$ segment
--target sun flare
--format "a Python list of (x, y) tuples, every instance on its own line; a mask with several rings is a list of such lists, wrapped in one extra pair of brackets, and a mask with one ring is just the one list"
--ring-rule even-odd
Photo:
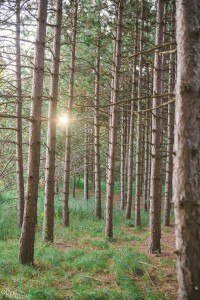
[(63, 114), (63, 115), (58, 116), (58, 121), (59, 125), (64, 126), (68, 124), (69, 122), (69, 118), (67, 114)]

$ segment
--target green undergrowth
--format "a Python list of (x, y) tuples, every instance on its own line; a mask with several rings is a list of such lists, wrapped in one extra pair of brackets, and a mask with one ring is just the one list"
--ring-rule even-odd
[[(84, 187), (84, 178), (80, 177), (81, 178), (76, 178), (75, 183), (76, 190), (77, 189), (82, 189), (83, 191)], [(118, 181), (115, 182), (114, 190), (115, 194), (119, 194), (120, 192), (120, 182)], [(104, 194), (106, 191), (106, 183), (105, 181), (101, 181), (101, 190)], [(89, 189), (91, 190), (92, 186), (92, 182), (90, 179), (88, 182)]]
[[(63, 299), (77, 299), (89, 300), (97, 299), (101, 300), (106, 299), (124, 299), (153, 300), (170, 299), (170, 296), (159, 292), (152, 283), (150, 275), (153, 269), (152, 263), (148, 257), (139, 250), (140, 246), (147, 238), (149, 234), (147, 230), (141, 227), (133, 228), (133, 221), (124, 221), (124, 212), (120, 211), (117, 202), (114, 214), (114, 238), (110, 240), (104, 239), (104, 220), (97, 220), (94, 216), (94, 199), (89, 199), (88, 203), (81, 198), (70, 200), (70, 227), (64, 228), (62, 225), (61, 213), (62, 207), (61, 197), (57, 195), (55, 206), (55, 240), (54, 244), (43, 243), (42, 236), (43, 206), (43, 195), (41, 192), (38, 207), (38, 219), (35, 248), (35, 266), (23, 266), (18, 263), (18, 250), (20, 231), (16, 223), (16, 205), (8, 199), (1, 204), (0, 211), (0, 299), (56, 300)], [(142, 223), (145, 227), (148, 223), (148, 215), (142, 212)]]

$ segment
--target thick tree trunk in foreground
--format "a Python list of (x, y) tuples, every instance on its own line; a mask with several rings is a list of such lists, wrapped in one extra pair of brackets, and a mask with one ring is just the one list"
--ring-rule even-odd
[[(114, 182), (115, 159), (116, 137), (116, 105), (112, 105), (110, 110), (109, 131), (109, 145), (108, 150), (107, 171), (106, 194), (105, 222), (105, 236), (111, 238), (113, 237), (113, 204)], [(123, 12), (124, 4), (124, 0), (119, 0), (117, 3), (116, 31), (114, 63), (113, 72), (112, 96), (111, 103), (116, 104), (118, 99), (119, 93), (119, 76), (121, 56), (121, 46), (122, 26)]]
[[(152, 119), (152, 147), (151, 174), (150, 209), (150, 232), (151, 234), (149, 240), (149, 251), (152, 253), (160, 253), (161, 249), (160, 247), (161, 229), (161, 219), (160, 221), (161, 205), (160, 191), (161, 179), (160, 173), (161, 167), (161, 146), (162, 142), (161, 125), (161, 109), (153, 110)], [(160, 94), (161, 90), (161, 74), (162, 58), (159, 54), (158, 50), (155, 51), (154, 64), (153, 87), (153, 92), (155, 95)], [(156, 29), (155, 45), (162, 45), (162, 34), (163, 4), (164, 0), (157, 0), (157, 6)], [(153, 98), (153, 109), (161, 104), (161, 98)]]
[(20, 0), (16, 0), (16, 92), (17, 96), (16, 111), (17, 118), (16, 125), (17, 130), (16, 135), (16, 177), (17, 181), (18, 203), (18, 224), (21, 228), (23, 222), (24, 206), (24, 186), (23, 163), (23, 159), (22, 136), (22, 118), (21, 120), (22, 112), (22, 106), (23, 100), (22, 89), (21, 66), (21, 58), (20, 35)]
[(76, 43), (77, 21), (78, 0), (73, 0), (75, 1), (72, 1), (74, 6), (73, 9), (73, 23), (71, 47), (71, 54), (70, 69), (69, 90), (68, 112), (69, 122), (66, 129), (66, 136), (65, 155), (65, 159), (64, 180), (64, 189), (63, 208), (63, 222), (65, 227), (69, 227), (69, 192), (70, 172), (70, 168), (71, 146), (71, 130), (70, 121), (72, 107), (74, 100), (74, 86), (75, 64), (75, 55)]
[(40, 0), (38, 6), (37, 31), (35, 51), (34, 69), (33, 76), (32, 94), (31, 111), (31, 120), (29, 132), (30, 136), (29, 141), (28, 166), (28, 176), (26, 190), (26, 199), (25, 204), (24, 217), (20, 242), (19, 259), (22, 264), (33, 264), (34, 256), (34, 248), (35, 232), (37, 209), (38, 187), (39, 176), (40, 156), (41, 125), (41, 116), (42, 98), (43, 88), (44, 66), (45, 41), (46, 37), (47, 0)]
[(56, 5), (56, 26), (54, 32), (54, 38), (53, 53), (51, 74), (50, 91), (50, 97), (48, 117), (47, 147), (46, 154), (46, 161), (45, 184), (45, 190), (44, 213), (44, 217), (43, 236), (44, 240), (53, 242), (54, 220), (54, 197), (55, 175), (55, 165), (56, 131), (57, 105), (58, 97), (58, 90), (59, 68), (60, 46), (61, 29), (62, 17), (62, 0), (57, 0)]
[(199, 174), (199, 147), (200, 137), (199, 133), (200, 123), (200, 25), (200, 0), (194, 0), (189, 1), (183, 0), (177, 0), (177, 11), (176, 15), (177, 27), (177, 74), (176, 97), (175, 133), (174, 150), (174, 170), (173, 185), (175, 209), (176, 237), (177, 259), (178, 300), (200, 300), (200, 197)]

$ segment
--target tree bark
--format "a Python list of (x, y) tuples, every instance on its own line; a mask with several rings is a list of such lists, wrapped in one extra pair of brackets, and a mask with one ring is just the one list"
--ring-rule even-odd
[(89, 181), (89, 150), (89, 133), (88, 126), (89, 125), (85, 124), (85, 147), (84, 164), (84, 200), (86, 200), (86, 202), (89, 198), (89, 185), (88, 187)]
[[(96, 60), (95, 81), (95, 98), (94, 105), (95, 103), (94, 124), (94, 172), (95, 192), (95, 216), (99, 219), (101, 219), (101, 180), (100, 159), (100, 137), (99, 110), (98, 105), (99, 107), (100, 79), (100, 32), (98, 32), (96, 48)], [(100, 21), (99, 24), (100, 26)]]
[(16, 136), (16, 177), (17, 181), (18, 203), (18, 224), (21, 228), (23, 222), (24, 206), (24, 176), (23, 163), (22, 132), (22, 106), (23, 100), (22, 89), (21, 66), (21, 57), (20, 34), (20, 9), (21, 11), (20, 5), (21, 1), (20, 0), (16, 0), (16, 91), (17, 97), (16, 110), (16, 114), (18, 118), (16, 120), (16, 129), (17, 127)]
[[(135, 119), (134, 114), (135, 107), (135, 103), (132, 99), (131, 104), (130, 119), (129, 124), (129, 128), (128, 151), (127, 172), (127, 198), (126, 215), (126, 219), (130, 219), (131, 217), (132, 198), (133, 180), (133, 152), (134, 132), (134, 123)], [(136, 70), (137, 58), (138, 57), (134, 56), (132, 68), (131, 89), (131, 97), (133, 100), (136, 96)], [(137, 44), (138, 32), (138, 21), (136, 18), (135, 27), (135, 48), (134, 50), (136, 54), (138, 46)]]
[[(163, 225), (165, 226), (169, 226), (170, 224), (170, 214), (172, 195), (172, 182), (173, 160), (173, 144), (174, 138), (173, 140), (174, 129), (173, 131), (174, 123), (174, 103), (170, 103), (168, 106), (168, 113), (167, 118), (168, 116), (167, 125), (167, 152), (166, 165), (165, 186), (164, 208), (164, 212)], [(168, 91), (169, 93), (173, 92), (174, 88), (175, 74), (175, 64), (174, 53), (170, 53), (169, 64), (168, 85)], [(173, 0), (172, 5), (171, 27), (171, 43), (172, 41), (173, 43), (174, 39), (173, 33), (175, 28), (175, 8), (174, 1)], [(170, 48), (172, 49), (172, 45)]]
[(176, 240), (178, 293), (178, 300), (196, 300), (200, 299), (200, 221), (200, 202), (199, 173), (199, 149), (200, 137), (199, 133), (200, 123), (200, 32), (200, 4), (199, 0), (185, 1), (187, 0), (176, 0), (177, 10), (176, 14), (177, 30), (177, 73), (176, 96), (175, 130), (174, 151), (173, 196), (175, 207)]
[(76, 188), (76, 177), (77, 176), (73, 175), (73, 185), (72, 196), (75, 200)]
[(56, 123), (57, 113), (58, 91), (59, 68), (60, 50), (61, 29), (62, 17), (62, 0), (57, 0), (55, 9), (56, 11), (56, 26), (54, 32), (54, 36), (52, 62), (51, 74), (50, 91), (50, 98), (48, 116), (48, 126), (47, 139), (46, 160), (45, 183), (45, 189), (44, 212), (43, 238), (43, 239), (47, 241), (53, 242), (54, 236), (54, 198), (55, 176), (55, 168), (56, 134)]
[(46, 35), (47, 1), (48, 0), (40, 0), (38, 6), (37, 31), (35, 51), (35, 55), (33, 77), (32, 93), (31, 110), (31, 119), (29, 131), (29, 136), (28, 169), (28, 176), (26, 190), (26, 197), (24, 214), (24, 218), (22, 227), (22, 231), (20, 240), (19, 259), (22, 264), (33, 264), (34, 258), (34, 249), (35, 231), (37, 211), (38, 185), (39, 177), (40, 155), (41, 126), (41, 116), (42, 98), (43, 88), (44, 66), (45, 43)]
[[(144, 211), (147, 211), (148, 209), (148, 205), (149, 183), (149, 177), (150, 153), (150, 126), (150, 114), (148, 110), (145, 115), (145, 156), (144, 163), (145, 167), (144, 178)], [(148, 80), (148, 93), (150, 96), (150, 87), (149, 89), (150, 83), (150, 72), (149, 68), (147, 68)], [(146, 110), (150, 108), (149, 100), (147, 100), (146, 106)]]
[[(135, 226), (141, 226), (140, 209), (141, 188), (141, 171), (142, 163), (141, 159), (142, 133), (142, 122), (141, 117), (142, 117), (140, 112), (142, 104), (141, 101), (138, 101), (138, 105), (137, 124), (137, 131), (136, 152), (136, 181), (135, 202)], [(140, 25), (141, 23), (140, 30), (140, 52), (143, 51), (143, 45), (144, 25), (144, 0), (143, 0), (141, 4), (141, 16)], [(142, 97), (141, 96), (142, 86), (142, 76), (143, 62), (142, 64), (143, 59), (143, 55), (141, 54), (140, 53), (139, 60), (139, 65), (138, 86), (138, 98)]]
[(124, 209), (125, 201), (125, 144), (125, 120), (124, 107), (122, 106), (121, 118), (121, 122), (120, 143), (120, 208), (123, 209)]
[[(109, 133), (109, 145), (108, 149), (107, 170), (106, 195), (105, 221), (105, 233), (106, 237), (111, 238), (113, 237), (113, 205), (114, 183), (115, 157), (116, 131), (116, 105), (112, 105), (110, 109)], [(119, 78), (121, 55), (121, 48), (122, 26), (123, 12), (124, 4), (124, 0), (117, 0), (117, 10), (116, 27), (115, 50), (114, 60), (113, 75), (112, 90), (112, 94), (111, 103), (113, 104), (117, 103), (119, 94)]]
[[(71, 128), (70, 124), (68, 124), (66, 130), (66, 137), (65, 154), (65, 158), (64, 179), (64, 188), (63, 209), (63, 222), (65, 227), (69, 227), (69, 192), (70, 172), (70, 168), (71, 146)], [(70, 122), (72, 106), (74, 101), (74, 85), (75, 63), (75, 54), (76, 44), (77, 22), (77, 16), (78, 4), (78, 0), (74, 0), (73, 3), (74, 7), (72, 8), (74, 9), (73, 14), (73, 23), (71, 47), (71, 56), (70, 69), (69, 90), (68, 112), (69, 123)]]
[[(162, 143), (161, 124), (161, 109), (157, 109), (153, 111), (152, 118), (152, 145), (151, 174), (150, 209), (150, 229), (149, 248), (149, 252), (154, 253), (160, 253), (161, 251), (160, 245), (161, 229), (161, 222), (160, 218), (161, 208), (160, 189), (161, 181), (160, 173), (161, 167), (161, 147)], [(158, 50), (155, 50), (154, 64), (153, 87), (153, 92), (155, 95), (160, 94), (161, 90), (161, 74), (162, 58), (159, 54)], [(164, 3), (163, 0), (158, 0), (157, 3), (156, 29), (155, 45), (157, 46), (162, 44), (162, 31), (163, 23), (162, 25)], [(161, 98), (153, 98), (153, 109), (161, 104)]]

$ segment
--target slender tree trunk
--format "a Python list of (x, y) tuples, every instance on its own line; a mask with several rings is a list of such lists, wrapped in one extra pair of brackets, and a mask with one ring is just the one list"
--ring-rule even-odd
[[(174, 121), (174, 105), (175, 104), (171, 103), (168, 106), (168, 110), (167, 131), (167, 151), (166, 166), (165, 187), (164, 209), (164, 215), (163, 222), (164, 226), (169, 226), (170, 224), (170, 214), (172, 195), (172, 182), (173, 160), (173, 137), (174, 129), (173, 131)], [(174, 54), (170, 53), (169, 65), (168, 86), (168, 91), (169, 93), (173, 92), (174, 87), (175, 75)], [(171, 42), (175, 41), (174, 40), (173, 34), (175, 27), (175, 9), (174, 4), (175, 0), (174, 0), (172, 4), (172, 11), (171, 24), (172, 28), (171, 33)], [(172, 50), (172, 45), (171, 48)]]
[[(144, 199), (144, 195), (143, 194), (144, 190), (145, 168), (145, 163), (144, 165), (145, 161), (145, 129), (144, 118), (142, 118), (142, 137), (141, 141), (142, 139), (141, 152), (141, 183), (140, 181), (141, 190), (140, 195), (141, 193), (141, 199)], [(140, 209), (141, 211), (141, 208)]]
[(100, 159), (100, 137), (99, 110), (100, 98), (99, 100), (100, 86), (100, 33), (98, 32), (96, 48), (96, 60), (95, 81), (95, 100), (94, 127), (94, 172), (95, 192), (95, 214), (98, 219), (101, 219), (101, 180)]
[[(148, 193), (149, 175), (149, 153), (150, 143), (149, 139), (150, 133), (150, 115), (148, 111), (147, 110), (145, 117), (145, 155), (145, 159), (144, 166), (145, 164), (144, 181), (144, 211), (147, 211), (148, 209)], [(148, 77), (148, 94), (150, 94), (150, 88), (149, 90), (150, 80), (150, 75), (149, 68), (147, 69)], [(150, 108), (149, 101), (150, 100), (147, 100), (146, 106), (146, 110)]]
[(123, 209), (124, 209), (125, 201), (125, 144), (125, 123), (124, 110), (122, 106), (121, 121), (121, 130), (120, 137), (121, 141), (120, 150), (120, 208)]
[(16, 86), (17, 99), (16, 108), (16, 114), (18, 118), (16, 120), (16, 126), (17, 130), (16, 135), (16, 172), (18, 199), (18, 224), (21, 228), (23, 222), (24, 206), (24, 186), (23, 163), (23, 159), (22, 136), (22, 106), (23, 100), (22, 89), (21, 66), (21, 57), (20, 34), (20, 0), (16, 0)]
[(38, 187), (39, 176), (40, 156), (41, 125), (41, 116), (42, 98), (43, 88), (44, 66), (45, 41), (46, 37), (46, 29), (47, 7), (47, 0), (40, 0), (38, 6), (37, 31), (35, 51), (35, 55), (33, 77), (32, 93), (31, 112), (31, 120), (29, 132), (30, 134), (29, 142), (28, 165), (28, 175), (26, 191), (26, 197), (24, 214), (24, 218), (22, 227), (22, 231), (20, 240), (19, 259), (22, 264), (33, 264), (34, 256), (34, 248), (35, 232), (37, 209)]
[(62, 0), (57, 0), (55, 10), (56, 8), (56, 26), (54, 30), (53, 54), (52, 59), (51, 77), (50, 88), (50, 98), (48, 116), (48, 124), (47, 141), (46, 160), (45, 183), (45, 190), (44, 213), (43, 238), (47, 241), (53, 242), (54, 236), (54, 197), (55, 175), (55, 168), (56, 134), (56, 124), (57, 112), (58, 90), (59, 69), (60, 49), (61, 28), (62, 18)]
[(88, 125), (85, 124), (85, 148), (84, 165), (84, 200), (86, 200), (86, 202), (89, 198), (89, 188), (88, 184), (89, 182), (88, 178), (89, 172), (89, 138)]
[[(135, 226), (141, 226), (140, 209), (141, 188), (141, 163), (142, 163), (141, 159), (141, 155), (142, 135), (142, 121), (141, 117), (142, 117), (140, 112), (142, 103), (140, 102), (142, 101), (138, 101), (138, 105), (137, 124), (137, 132), (136, 153), (136, 182), (135, 203)], [(143, 59), (143, 55), (141, 54), (140, 53), (139, 60), (139, 66), (138, 87), (138, 98), (140, 98), (142, 93), (142, 76), (143, 62), (142, 64)], [(140, 30), (140, 51), (143, 51), (143, 46), (144, 26), (144, 0), (142, 1), (141, 14), (141, 18), (140, 25), (141, 23)]]
[[(66, 137), (65, 154), (65, 158), (64, 179), (64, 188), (63, 209), (63, 222), (65, 227), (69, 227), (69, 192), (70, 172), (70, 168), (71, 146), (71, 127), (69, 123), (66, 129)], [(74, 0), (73, 3), (73, 22), (71, 48), (70, 74), (69, 85), (69, 93), (68, 110), (68, 114), (69, 120), (70, 122), (72, 106), (74, 101), (74, 85), (75, 63), (75, 52), (76, 44), (77, 22), (77, 16), (78, 4), (78, 0)]]
[(129, 144), (129, 140), (130, 122), (130, 115), (129, 111), (131, 110), (131, 105), (127, 105), (129, 106), (126, 106), (126, 110), (124, 110), (125, 127), (124, 130), (124, 145), (125, 143), (124, 150), (124, 198), (124, 206), (127, 202), (127, 194), (128, 174), (128, 158)]
[(174, 114), (174, 106), (171, 102), (168, 106), (168, 115), (167, 134), (167, 142), (168, 140), (167, 149), (166, 169), (165, 185), (165, 189), (164, 208), (164, 217), (163, 222), (164, 226), (169, 226), (170, 224), (170, 213), (172, 194), (172, 180), (173, 160), (173, 134)]
[[(148, 183), (147, 200), (147, 210), (151, 209), (150, 208), (150, 200), (151, 182), (151, 167), (152, 149), (152, 116), (153, 112), (151, 111), (149, 115), (149, 125), (150, 123), (149, 130), (149, 156), (148, 173)], [(150, 66), (149, 71), (149, 94), (151, 95), (153, 92), (153, 81), (152, 83), (153, 75), (153, 70)], [(152, 102), (150, 101), (149, 109), (150, 108), (152, 107)]]
[[(148, 194), (148, 182), (149, 164), (149, 116), (147, 111), (146, 115), (145, 124), (145, 160), (144, 165), (145, 163), (144, 180), (144, 211), (147, 211), (148, 207), (147, 208)], [(148, 102), (147, 103), (147, 107), (149, 107)]]
[(73, 179), (73, 186), (72, 197), (75, 199), (76, 185), (76, 178), (74, 174)]
[[(106, 197), (105, 220), (105, 233), (106, 237), (113, 238), (113, 221), (112, 223), (113, 215), (113, 205), (114, 183), (114, 177), (115, 161), (116, 127), (116, 105), (112, 105), (110, 110), (109, 133), (109, 147), (108, 151), (107, 176)], [(116, 104), (118, 100), (119, 92), (119, 76), (121, 56), (121, 48), (122, 26), (123, 12), (124, 4), (124, 0), (118, 0), (117, 5), (116, 31), (115, 48), (113, 75), (112, 96), (111, 103)]]
[[(160, 175), (161, 165), (161, 147), (162, 143), (161, 124), (161, 109), (157, 109), (153, 111), (152, 118), (152, 143), (151, 176), (151, 183), (150, 206), (150, 232), (151, 234), (149, 240), (149, 251), (152, 253), (160, 253), (161, 249), (160, 247), (161, 229), (160, 219), (161, 207), (160, 191), (161, 179)], [(160, 94), (161, 90), (161, 74), (162, 58), (157, 50), (155, 51), (154, 64), (153, 87), (153, 92), (155, 95)], [(156, 29), (155, 45), (162, 45), (162, 29), (163, 7), (163, 0), (157, 0), (157, 6)], [(161, 102), (161, 98), (153, 98), (153, 108), (159, 106)]]
[(177, 258), (178, 300), (200, 300), (200, 246), (200, 201), (199, 172), (199, 149), (200, 137), (199, 133), (200, 123), (200, 79), (200, 33), (199, 28), (200, 4), (199, 0), (186, 1), (184, 0), (176, 0), (177, 10), (176, 16), (177, 28), (177, 73), (176, 96), (175, 132), (174, 149), (174, 166), (173, 189), (174, 193), (173, 197), (175, 205), (176, 238)]
[[(129, 132), (128, 153), (127, 174), (127, 198), (126, 215), (126, 219), (130, 219), (131, 217), (132, 196), (133, 180), (133, 151), (134, 131), (134, 123), (135, 119), (134, 116), (135, 104), (133, 100), (131, 102), (130, 121)], [(132, 99), (136, 97), (136, 69), (137, 59), (135, 55), (132, 68), (132, 80), (131, 95)], [(137, 51), (137, 42), (138, 30), (137, 25), (138, 21), (136, 19), (135, 39), (135, 54)]]

